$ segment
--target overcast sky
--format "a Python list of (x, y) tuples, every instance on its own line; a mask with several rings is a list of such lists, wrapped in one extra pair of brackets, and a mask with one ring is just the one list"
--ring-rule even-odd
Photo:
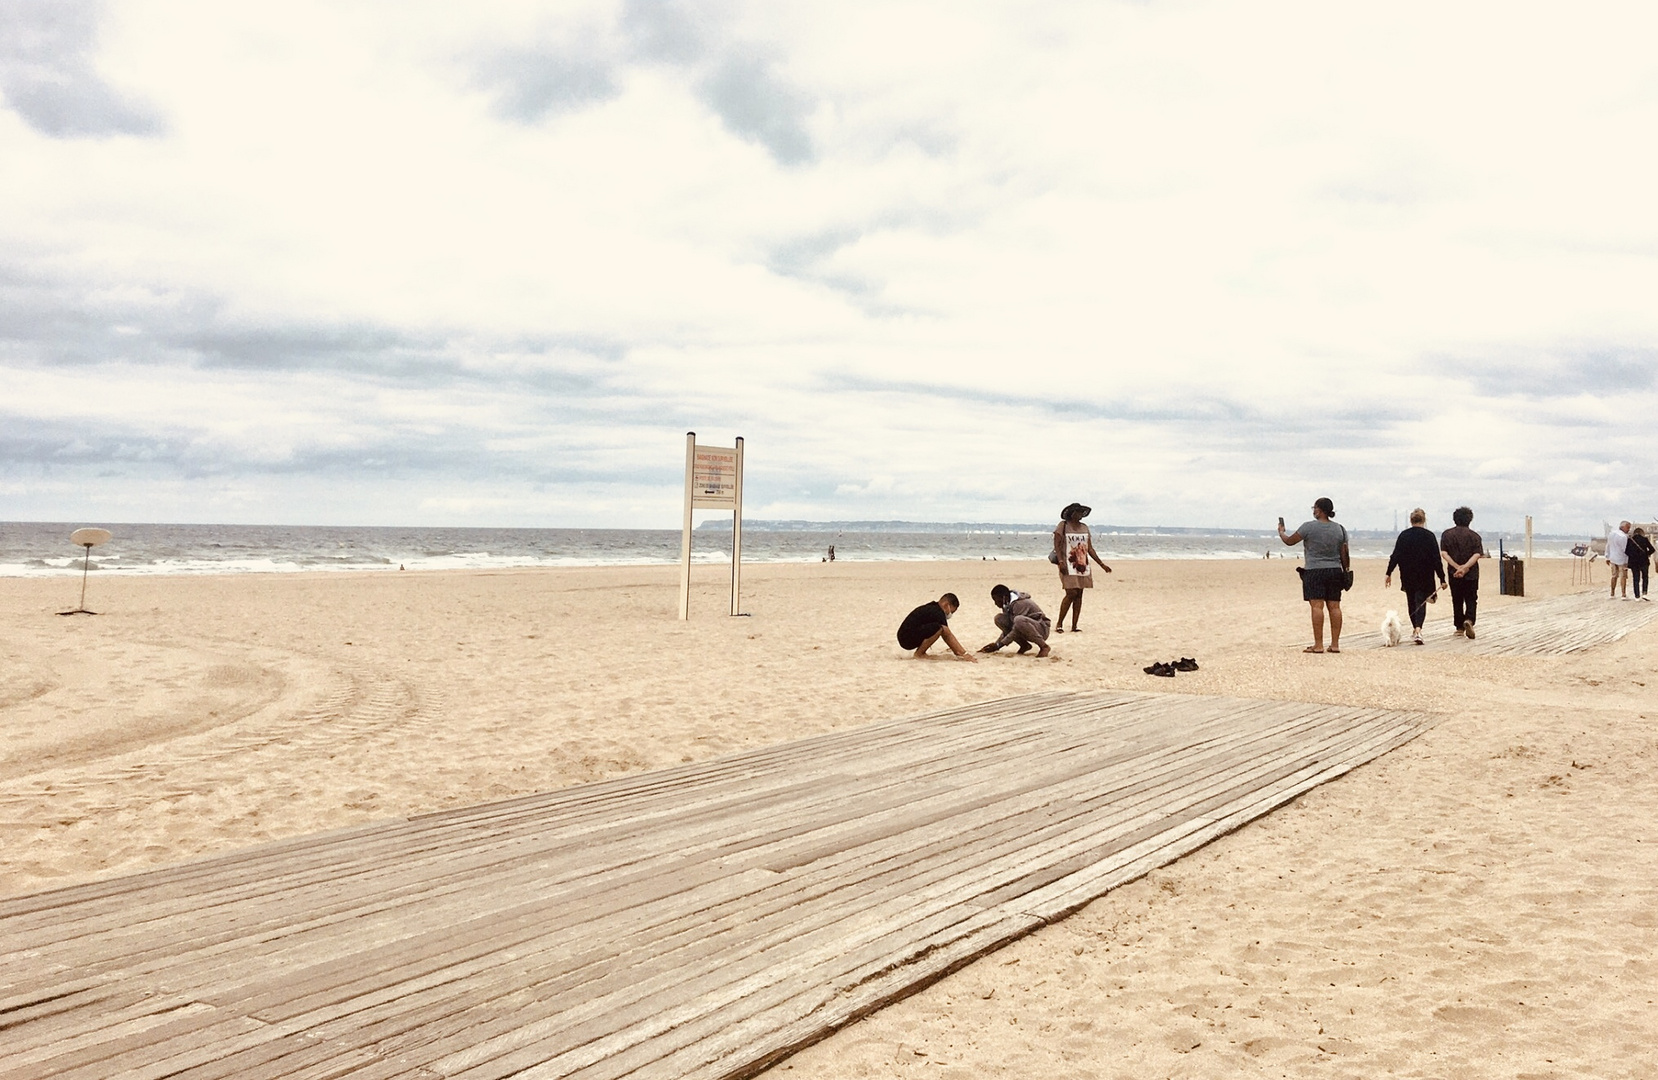
[(1269, 526), (1328, 494), (1349, 525), (1381, 528), (1418, 503), (1440, 519), (1466, 501), (1486, 527), (1598, 532), (1602, 520), (1658, 515), (1658, 4), (1224, 3), (787, 3), (175, 3), (0, 0), (0, 519), (676, 527), (685, 435), (748, 446), (747, 517), (1048, 522), (1071, 499), (1092, 504), (1096, 523)]

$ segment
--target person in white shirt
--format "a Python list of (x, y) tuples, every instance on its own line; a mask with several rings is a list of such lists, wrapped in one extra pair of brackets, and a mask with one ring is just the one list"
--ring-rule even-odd
[(1631, 523), (1623, 520), (1617, 529), (1608, 536), (1606, 548), (1606, 557), (1611, 570), (1611, 581), (1609, 598), (1617, 597), (1622, 586), (1623, 599), (1627, 599), (1629, 576), (1627, 546)]

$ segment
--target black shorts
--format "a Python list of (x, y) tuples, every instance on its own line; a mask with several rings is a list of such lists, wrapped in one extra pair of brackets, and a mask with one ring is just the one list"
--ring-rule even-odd
[(935, 624), (923, 624), (919, 626), (907, 626), (901, 627), (898, 636), (898, 642), (903, 649), (910, 650), (917, 649), (929, 639), (938, 634), (944, 628), (945, 622)]
[(1337, 567), (1306, 569), (1302, 576), (1303, 599), (1307, 601), (1320, 600), (1328, 602), (1341, 602), (1346, 571)]

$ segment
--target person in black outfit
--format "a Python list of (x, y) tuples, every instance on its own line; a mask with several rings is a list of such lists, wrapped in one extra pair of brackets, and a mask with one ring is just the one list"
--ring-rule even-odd
[(1649, 575), (1650, 564), (1655, 552), (1655, 546), (1642, 527), (1638, 527), (1633, 530), (1627, 544), (1626, 551), (1630, 575), (1636, 599), (1650, 602)]
[(1384, 584), (1390, 587), (1394, 569), (1399, 569), (1402, 589), (1406, 596), (1415, 644), (1423, 645), (1422, 632), (1428, 602), (1446, 582), (1439, 545), (1433, 533), (1425, 527), (1426, 515), (1424, 509), (1416, 508), (1409, 515), (1410, 527), (1399, 534), (1385, 573)]
[(1440, 546), (1450, 571), (1448, 582), (1452, 598), (1454, 627), (1453, 632), (1474, 640), (1479, 582), (1479, 562), (1484, 556), (1483, 539), (1470, 527), (1474, 512), (1464, 505), (1453, 512), (1454, 527), (1442, 533)]
[(948, 618), (959, 609), (959, 599), (952, 593), (945, 593), (938, 601), (920, 605), (907, 615), (897, 632), (897, 639), (902, 648), (913, 650), (914, 658), (924, 658), (929, 648), (941, 638), (958, 658), (974, 662), (978, 659), (963, 648), (948, 627)]

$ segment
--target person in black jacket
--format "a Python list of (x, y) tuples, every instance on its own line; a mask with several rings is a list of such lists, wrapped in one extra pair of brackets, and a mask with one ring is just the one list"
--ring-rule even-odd
[(1631, 580), (1633, 584), (1636, 599), (1650, 602), (1650, 592), (1648, 586), (1650, 565), (1655, 552), (1655, 546), (1642, 527), (1636, 527), (1630, 535), (1626, 548)]
[(1394, 569), (1399, 569), (1402, 589), (1406, 595), (1415, 644), (1423, 644), (1422, 628), (1425, 621), (1426, 605), (1446, 583), (1439, 544), (1433, 533), (1425, 527), (1426, 515), (1424, 509), (1416, 508), (1409, 515), (1410, 527), (1399, 534), (1385, 574), (1384, 584), (1390, 586)]

